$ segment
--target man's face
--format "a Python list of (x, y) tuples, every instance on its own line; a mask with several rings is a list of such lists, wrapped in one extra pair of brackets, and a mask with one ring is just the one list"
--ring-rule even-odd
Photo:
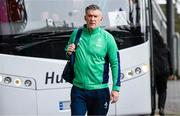
[(85, 17), (84, 17), (87, 24), (87, 28), (89, 29), (93, 29), (100, 25), (100, 24), (102, 20), (102, 14), (100, 10), (88, 10), (86, 13)]

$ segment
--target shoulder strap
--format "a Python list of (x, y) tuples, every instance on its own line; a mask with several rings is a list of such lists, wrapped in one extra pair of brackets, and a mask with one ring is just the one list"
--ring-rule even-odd
[(77, 32), (76, 37), (74, 43), (76, 47), (78, 43), (82, 32), (82, 28), (79, 28)]
[[(79, 28), (76, 35), (75, 41), (74, 42), (76, 48), (79, 41), (82, 31), (82, 28)], [(71, 65), (73, 65), (75, 61), (75, 52), (74, 52), (70, 55), (70, 59)]]

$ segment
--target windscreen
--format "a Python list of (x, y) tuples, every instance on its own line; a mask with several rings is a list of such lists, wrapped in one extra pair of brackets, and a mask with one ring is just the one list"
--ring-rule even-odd
[(119, 50), (124, 49), (135, 46), (141, 44), (145, 42), (146, 22), (145, 15), (144, 0), (1, 0), (0, 3), (0, 53), (26, 56), (35, 57), (48, 58), (61, 59), (65, 59), (65, 51), (64, 49), (74, 28), (78, 28), (84, 25), (85, 23), (84, 19), (85, 11), (84, 12), (85, 7), (91, 4), (97, 4), (102, 10), (103, 15), (103, 19), (101, 27), (105, 29), (113, 35), (115, 39), (118, 46)]

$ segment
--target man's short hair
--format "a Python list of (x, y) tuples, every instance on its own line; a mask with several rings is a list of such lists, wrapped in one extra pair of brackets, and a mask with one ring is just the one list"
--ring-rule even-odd
[(92, 4), (88, 6), (87, 6), (85, 10), (85, 12), (86, 14), (88, 10), (100, 10), (101, 11), (100, 7), (98, 5)]

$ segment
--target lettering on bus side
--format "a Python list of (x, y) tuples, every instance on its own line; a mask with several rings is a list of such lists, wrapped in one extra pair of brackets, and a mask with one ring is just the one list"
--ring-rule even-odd
[(57, 83), (61, 83), (65, 82), (62, 77), (58, 74), (55, 74), (55, 72), (46, 72), (45, 80), (45, 84), (52, 84)]

